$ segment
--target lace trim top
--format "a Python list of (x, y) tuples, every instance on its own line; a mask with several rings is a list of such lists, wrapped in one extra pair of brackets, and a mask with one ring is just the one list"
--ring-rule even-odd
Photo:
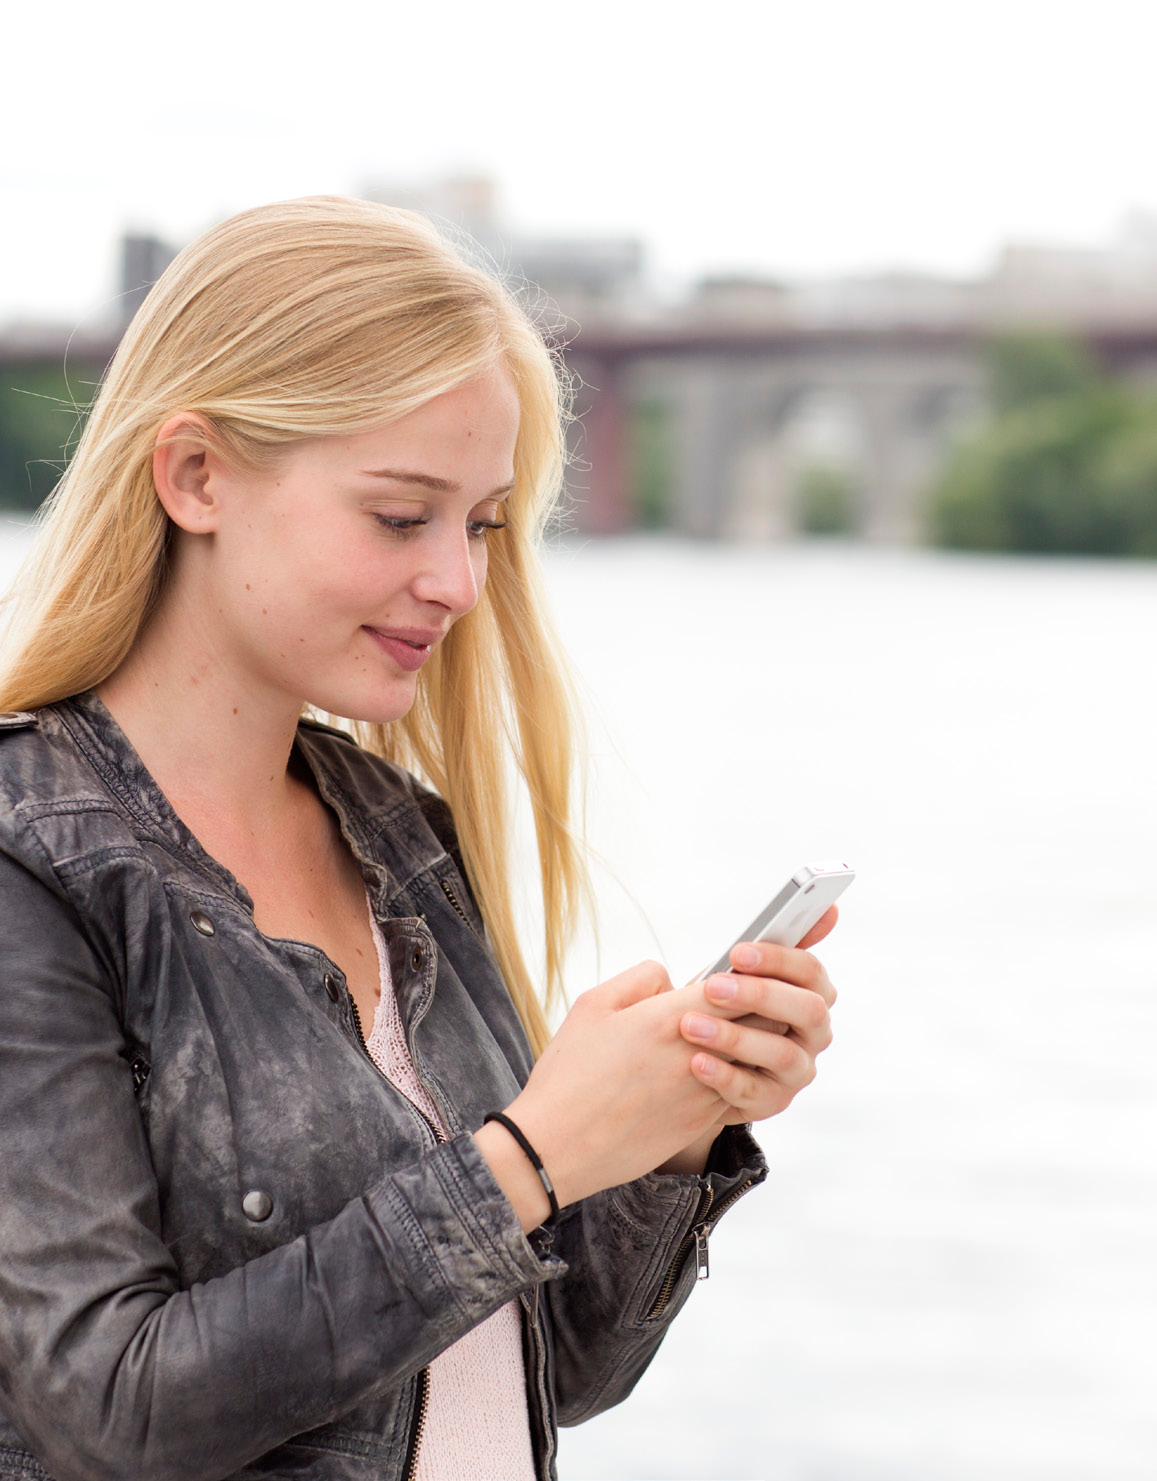
[[(512, 1300), (437, 1356), (429, 1366), (426, 1418), (414, 1473), (415, 1481), (491, 1481), (500, 1475), (506, 1481), (535, 1481), (518, 1302)], [(414, 1069), (393, 987), (385, 943), (371, 909), (370, 922), (378, 958), (381, 993), (366, 1047), (379, 1070), (444, 1136), (449, 1135), (436, 1106)]]

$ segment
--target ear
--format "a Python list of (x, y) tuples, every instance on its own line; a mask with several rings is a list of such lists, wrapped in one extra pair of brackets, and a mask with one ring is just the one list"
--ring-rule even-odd
[(198, 413), (178, 413), (169, 418), (158, 431), (153, 454), (153, 479), (158, 498), (169, 517), (180, 528), (194, 534), (213, 533), (218, 527), (223, 466), (213, 444), (212, 429), (208, 419)]

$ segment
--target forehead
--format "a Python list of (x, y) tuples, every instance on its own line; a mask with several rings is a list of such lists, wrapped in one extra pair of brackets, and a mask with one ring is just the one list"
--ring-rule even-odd
[(435, 397), (407, 414), (381, 426), (338, 439), (345, 456), (367, 469), (403, 467), (456, 482), (467, 469), (504, 473), (498, 483), (511, 476), (521, 411), (513, 379), (505, 369), (496, 370)]

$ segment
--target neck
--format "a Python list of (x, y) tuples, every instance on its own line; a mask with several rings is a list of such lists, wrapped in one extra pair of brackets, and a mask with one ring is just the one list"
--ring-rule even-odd
[(124, 663), (97, 689), (100, 696), (177, 812), (193, 825), (194, 816), (225, 816), (257, 832), (285, 813), (294, 785), (288, 769), (301, 702), (283, 693), (265, 691), (239, 672), (189, 605), (174, 594), (155, 611)]

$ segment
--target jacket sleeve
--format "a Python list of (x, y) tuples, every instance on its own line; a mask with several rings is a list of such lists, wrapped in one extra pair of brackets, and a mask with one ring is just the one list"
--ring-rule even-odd
[(331, 1221), (223, 1276), (182, 1290), (161, 1231), (159, 1195), (137, 1106), (110, 978), (65, 896), (52, 887), (52, 872), (0, 850), (0, 1391), (3, 1407), (58, 1481), (118, 1481), (144, 1475), (155, 1481), (212, 1481), (277, 1444), (348, 1410), (374, 1389), (395, 1386), (514, 1295), (558, 1273), (558, 1259), (537, 1257), (470, 1137), (459, 1136), (349, 1203)]
[(696, 1281), (697, 1248), (702, 1251), (716, 1222), (738, 1198), (767, 1177), (767, 1166), (760, 1149), (746, 1128), (734, 1127), (720, 1134), (703, 1177), (651, 1174), (572, 1205), (558, 1219), (553, 1248), (569, 1267), (566, 1277), (543, 1288), (542, 1298), (549, 1303), (552, 1317), (559, 1423), (577, 1424), (625, 1399), (655, 1354), (673, 1318), (686, 1301)]

